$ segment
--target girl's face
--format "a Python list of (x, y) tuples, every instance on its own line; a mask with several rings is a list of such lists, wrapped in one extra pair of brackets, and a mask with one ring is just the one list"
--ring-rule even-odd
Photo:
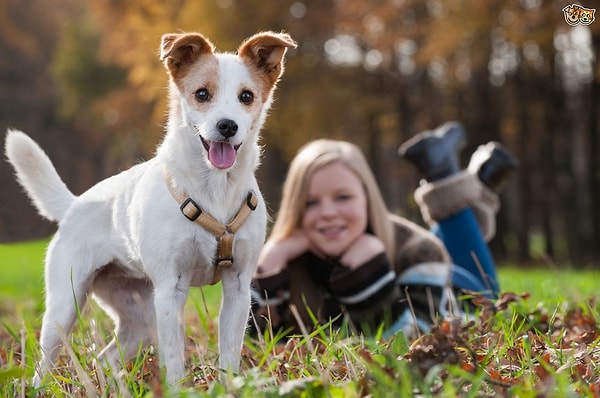
[(314, 173), (309, 183), (307, 201), (301, 227), (311, 244), (321, 255), (335, 257), (340, 256), (348, 250), (356, 239), (363, 235), (367, 227), (367, 199), (362, 183), (356, 175), (340, 162), (335, 162), (325, 166)]

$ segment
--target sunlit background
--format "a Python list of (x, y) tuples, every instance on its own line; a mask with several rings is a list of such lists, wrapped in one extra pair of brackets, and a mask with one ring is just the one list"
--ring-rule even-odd
[[(263, 132), (264, 157), (258, 175), (261, 188), (275, 217), (288, 162), (299, 147), (312, 138), (331, 137), (350, 140), (363, 147), (392, 211), (423, 223), (411, 196), (420, 179), (413, 167), (397, 157), (397, 147), (412, 135), (453, 119), (465, 124), (470, 142), (462, 154), (464, 165), (475, 148), (491, 140), (502, 141), (521, 161), (520, 167), (502, 193), (497, 235), (491, 245), (497, 259), (518, 264), (550, 264), (580, 267), (597, 265), (600, 252), (600, 97), (600, 22), (583, 19), (583, 8), (594, 9), (596, 2), (586, 0), (576, 4), (564, 1), (518, 0), (424, 0), (315, 0), (297, 1), (219, 0), (139, 1), (97, 0), (0, 0), (0, 129), (20, 128), (36, 139), (49, 154), (69, 187), (79, 194), (99, 180), (150, 157), (162, 137), (166, 114), (166, 73), (157, 56), (161, 34), (177, 31), (196, 31), (205, 35), (222, 51), (235, 51), (243, 39), (261, 30), (287, 31), (300, 45), (287, 56), (286, 71), (275, 94), (276, 99)], [(0, 242), (10, 242), (50, 236), (56, 227), (41, 220), (15, 182), (7, 162), (0, 163)], [(563, 9), (571, 5), (581, 18), (569, 19)]]

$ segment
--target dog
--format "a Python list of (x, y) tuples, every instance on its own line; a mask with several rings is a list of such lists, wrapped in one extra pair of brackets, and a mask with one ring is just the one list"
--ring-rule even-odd
[(90, 294), (115, 321), (115, 337), (99, 355), (100, 359), (117, 361), (122, 355), (129, 359), (143, 346), (157, 344), (160, 367), (165, 367), (167, 383), (176, 384), (185, 377), (184, 344), (184, 306), (189, 288), (222, 281), (222, 304), (219, 317), (219, 367), (235, 373), (239, 371), (241, 349), (249, 315), (251, 280), (266, 233), (267, 213), (254, 173), (260, 161), (259, 133), (272, 102), (273, 92), (283, 72), (286, 51), (297, 46), (288, 34), (268, 31), (255, 34), (244, 41), (235, 54), (218, 52), (208, 39), (197, 33), (164, 34), (161, 38), (160, 55), (169, 76), (169, 110), (165, 135), (153, 158), (98, 183), (79, 196), (74, 195), (66, 186), (43, 150), (23, 132), (9, 129), (6, 139), (6, 155), (16, 172), (16, 177), (42, 216), (58, 223), (58, 230), (50, 242), (45, 259), (46, 306), (40, 335), (41, 357), (32, 384), (39, 387), (45, 375), (50, 372), (61, 347), (61, 333), (70, 331), (81, 308)]

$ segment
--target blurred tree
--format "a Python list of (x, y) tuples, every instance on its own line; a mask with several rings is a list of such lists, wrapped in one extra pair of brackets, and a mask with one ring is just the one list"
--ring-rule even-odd
[[(174, 31), (198, 31), (209, 37), (221, 51), (234, 51), (243, 39), (260, 30), (287, 30), (300, 44), (298, 49), (289, 53), (285, 73), (262, 135), (266, 150), (258, 176), (273, 213), (277, 211), (281, 186), (290, 159), (300, 146), (314, 137), (342, 138), (361, 144), (378, 179), (390, 208), (419, 222), (421, 218), (411, 196), (418, 181), (416, 171), (396, 157), (397, 146), (414, 134), (454, 118), (465, 124), (471, 143), (463, 153), (465, 165), (476, 146), (490, 140), (502, 140), (521, 160), (521, 168), (502, 194), (503, 207), (498, 220), (498, 235), (491, 245), (497, 258), (505, 256), (520, 262), (547, 258), (580, 266), (597, 257), (600, 249), (600, 177), (598, 132), (600, 108), (600, 23), (575, 27), (565, 24), (562, 9), (567, 1), (518, 0), (469, 2), (462, 0), (383, 0), (375, 3), (356, 0), (283, 0), (267, 5), (259, 0), (179, 0), (167, 2), (152, 0), (29, 1), (33, 6), (27, 13), (12, 0), (0, 0), (0, 72), (2, 80), (0, 120), (47, 132), (50, 151), (66, 156), (58, 166), (72, 165), (63, 175), (80, 188), (130, 165), (138, 158), (150, 156), (161, 136), (165, 118), (167, 77), (157, 55), (161, 34)], [(17, 225), (5, 205), (0, 204), (0, 227)], [(10, 196), (17, 196), (15, 182), (10, 182)], [(48, 79), (44, 65), (51, 65), (52, 79)], [(57, 147), (49, 137), (60, 137), (62, 144)], [(1, 180), (9, 179), (9, 173), (2, 168)]]
[[(47, 66), (52, 55), (56, 38), (54, 30), (57, 15), (64, 11), (62, 1), (46, 0), (28, 0), (25, 7), (23, 2), (11, 0), (0, 0), (0, 129), (2, 136), (8, 127), (22, 129), (31, 133), (44, 145), (56, 141), (57, 123), (54, 116), (54, 88), (51, 81), (47, 77)], [(46, 236), (55, 228), (49, 223), (42, 221), (24, 197), (12, 174), (12, 170), (6, 162), (0, 162), (0, 241), (18, 238), (37, 236)]]
[(56, 50), (53, 57), (51, 72), (57, 84), (57, 93), (60, 99), (59, 114), (67, 120), (72, 120), (88, 110), (96, 100), (106, 95), (112, 90), (125, 83), (124, 79), (125, 71), (99, 59), (97, 51), (100, 43), (100, 36), (87, 14), (83, 13), (78, 17), (64, 21)]

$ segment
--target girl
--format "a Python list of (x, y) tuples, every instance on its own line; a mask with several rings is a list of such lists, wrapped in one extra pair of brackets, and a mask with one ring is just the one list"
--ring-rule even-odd
[[(291, 163), (285, 183), (279, 213), (270, 235), (262, 250), (254, 280), (254, 315), (250, 326), (263, 330), (268, 327), (276, 331), (282, 327), (294, 334), (312, 326), (314, 315), (320, 324), (334, 319), (338, 322), (344, 319), (358, 332), (373, 333), (383, 324), (386, 336), (401, 330), (410, 335), (418, 330), (426, 332), (439, 316), (447, 316), (449, 311), (460, 312), (454, 294), (461, 290), (486, 290), (483, 278), (463, 267), (453, 264), (447, 249), (438, 237), (409, 220), (390, 213), (385, 204), (372, 172), (360, 149), (348, 142), (320, 138), (302, 147)], [(474, 241), (483, 242), (483, 237), (476, 227)], [(469, 173), (473, 179), (479, 181), (475, 173)], [(493, 263), (483, 265), (493, 270)]]

